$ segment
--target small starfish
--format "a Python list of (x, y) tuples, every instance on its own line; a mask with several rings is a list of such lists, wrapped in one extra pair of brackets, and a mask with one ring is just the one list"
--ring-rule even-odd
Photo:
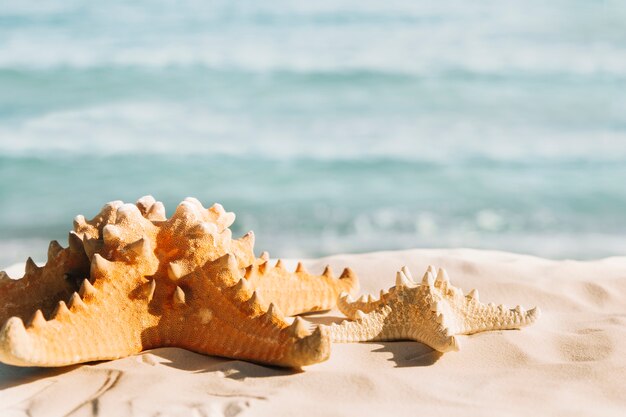
[(480, 303), (477, 290), (472, 290), (466, 297), (461, 290), (451, 285), (447, 273), (440, 268), (436, 277), (434, 268), (430, 265), (419, 285), (412, 281), (410, 271), (405, 267), (397, 273), (395, 286), (388, 291), (381, 291), (379, 300), (371, 296), (364, 296), (355, 301), (347, 294), (342, 294), (337, 302), (341, 312), (354, 321), (345, 321), (339, 325), (334, 324), (329, 327), (332, 340), (338, 342), (384, 341), (399, 340), (415, 340), (426, 344), (441, 353), (460, 349), (456, 335), (464, 335), (493, 330), (515, 329), (532, 324), (540, 315), (540, 309), (536, 308), (526, 311), (518, 305), (515, 309), (508, 309), (504, 306), (487, 305)]
[(345, 268), (338, 279), (334, 277), (330, 266), (326, 266), (321, 276), (313, 275), (306, 271), (303, 265), (299, 262), (294, 272), (287, 271), (280, 258), (273, 267), (269, 265), (269, 261), (262, 258), (257, 262), (247, 267), (245, 271), (245, 277), (253, 288), (255, 288), (262, 298), (273, 302), (287, 315), (291, 315), (328, 310), (336, 306), (338, 295), (343, 292), (352, 293), (358, 291), (359, 285), (357, 277), (350, 268)]

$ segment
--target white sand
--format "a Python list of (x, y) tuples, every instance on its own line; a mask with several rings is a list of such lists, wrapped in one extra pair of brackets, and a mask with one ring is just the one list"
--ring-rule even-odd
[[(467, 291), (477, 287), (482, 301), (529, 307), (540, 305), (543, 315), (536, 324), (520, 331), (501, 331), (461, 337), (461, 351), (440, 356), (418, 342), (399, 342), (334, 345), (330, 361), (309, 367), (300, 373), (238, 361), (205, 356), (178, 349), (160, 349), (116, 361), (58, 369), (25, 369), (0, 365), (0, 416), (136, 416), (162, 415), (175, 416), (285, 416), (466, 415), (470, 416), (555, 415), (578, 416), (626, 416), (626, 257), (589, 262), (553, 261), (505, 253), (468, 250), (413, 250), (359, 255), (343, 255), (307, 262), (309, 269), (320, 271), (327, 261), (337, 270), (349, 265), (359, 274), (364, 292), (378, 293), (379, 289), (393, 285), (395, 271), (405, 263), (418, 276), (429, 263), (447, 268), (453, 284)], [(307, 318), (314, 321), (328, 323), (341, 317), (338, 312)]]

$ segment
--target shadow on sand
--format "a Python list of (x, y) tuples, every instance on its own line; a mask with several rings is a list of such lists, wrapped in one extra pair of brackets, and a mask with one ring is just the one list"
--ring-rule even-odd
[(203, 373), (222, 372), (225, 378), (237, 380), (242, 380), (248, 378), (262, 378), (291, 375), (303, 372), (297, 369), (284, 368), (267, 365), (261, 365), (249, 362), (199, 354), (182, 349), (174, 348), (159, 348), (144, 353), (141, 355), (153, 355), (161, 365), (196, 373)]
[(57, 368), (27, 367), (20, 367), (8, 365), (0, 363), (0, 390), (9, 388), (36, 381), (45, 378), (60, 375), (71, 371), (82, 365), (75, 365)]
[[(268, 365), (262, 365), (244, 361), (204, 355), (177, 348), (158, 348), (138, 354), (143, 362), (153, 365), (157, 364), (195, 373), (203, 373), (220, 372), (227, 378), (238, 380), (249, 378), (262, 378), (293, 375), (304, 371), (297, 369), (284, 368)], [(413, 341), (396, 341), (392, 342), (376, 342), (380, 347), (371, 351), (377, 353), (390, 352), (394, 356), (389, 360), (395, 362), (395, 367), (417, 367), (433, 365), (442, 355), (438, 352), (421, 343)], [(19, 367), (7, 365), (0, 363), (0, 390), (9, 388), (36, 381), (45, 378), (64, 374), (78, 368), (82, 364), (56, 368), (26, 367)], [(316, 325), (328, 325), (342, 322), (345, 317), (322, 315), (307, 315), (306, 320)], [(100, 362), (90, 362), (94, 364)]]
[(382, 344), (383, 346), (371, 352), (390, 352), (393, 356), (388, 360), (395, 362), (396, 368), (409, 367), (420, 367), (433, 365), (435, 363), (440, 359), (443, 353), (436, 351), (424, 344), (414, 341), (396, 341), (392, 342), (375, 342), (378, 344)]
[[(396, 363), (396, 367), (410, 367), (429, 366), (434, 364), (443, 355), (424, 344), (414, 341), (394, 341), (392, 342), (374, 342), (377, 344), (383, 344), (381, 348), (371, 351), (374, 352), (390, 352), (394, 355), (390, 360)], [(319, 313), (313, 313), (305, 316), (306, 320), (316, 325), (330, 325), (334, 323), (339, 324), (347, 319), (342, 316), (316, 315)]]

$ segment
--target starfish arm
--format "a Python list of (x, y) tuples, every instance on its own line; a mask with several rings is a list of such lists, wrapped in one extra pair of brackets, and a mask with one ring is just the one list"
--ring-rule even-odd
[(340, 312), (350, 319), (353, 320), (357, 319), (357, 312), (360, 311), (367, 314), (383, 306), (388, 300), (389, 292), (385, 291), (381, 291), (379, 299), (377, 299), (372, 295), (362, 296), (356, 300), (352, 297), (352, 295), (346, 292), (341, 293), (337, 301), (337, 306)]
[[(104, 205), (100, 212), (92, 220), (87, 220), (81, 215), (75, 216), (73, 230), (68, 234), (69, 248), (63, 248), (55, 241), (50, 242), (47, 263), (39, 268), (30, 258), (26, 263), (26, 272), (22, 278), (14, 280), (8, 278), (4, 273), (0, 272), (0, 325), (13, 316), (26, 320), (34, 314), (39, 308), (45, 316), (49, 316), (55, 308), (59, 300), (68, 300), (71, 294), (78, 290), (83, 279), (89, 277), (90, 262), (94, 254), (106, 249), (106, 242), (103, 237), (107, 228), (122, 220), (122, 216), (118, 216), (118, 212), (125, 205), (120, 201), (113, 201)], [(163, 205), (150, 196), (144, 196), (136, 202), (137, 216), (155, 219), (160, 218), (159, 212), (164, 215)], [(113, 247), (119, 246), (118, 242), (108, 242)], [(109, 241), (113, 238), (109, 235)]]
[[(298, 368), (327, 360), (330, 354), (330, 338), (319, 326), (311, 333), (304, 324), (293, 327), (285, 323), (269, 325), (263, 321), (268, 319), (261, 316), (255, 319), (250, 318), (238, 320), (236, 324), (220, 318), (214, 318), (210, 324), (199, 327), (200, 334), (179, 333), (172, 345), (204, 354), (226, 357), (279, 366)], [(296, 327), (304, 329), (301, 333)]]
[[(97, 276), (93, 285), (88, 280), (84, 280), (79, 293), (74, 293), (67, 304), (61, 300), (50, 319), (46, 321), (41, 311), (37, 310), (26, 327), (21, 318), (15, 317), (8, 320), (0, 331), (0, 361), (9, 364), (21, 366), (62, 366), (89, 361), (119, 358), (149, 348), (151, 344), (143, 331), (156, 319), (148, 313), (147, 304), (127, 302), (125, 296), (131, 289), (126, 281), (114, 281), (109, 278), (115, 276), (114, 269), (119, 268), (118, 264), (105, 260), (96, 254), (92, 263), (92, 275)], [(93, 269), (100, 269), (95, 274)], [(138, 291), (143, 295), (145, 291)]]
[[(393, 300), (397, 298), (397, 292), (404, 290), (406, 288), (414, 288), (418, 285), (411, 280), (405, 273), (410, 273), (406, 267), (402, 267), (404, 268), (396, 273), (396, 285), (388, 290), (381, 290), (378, 299), (372, 295), (362, 295), (359, 299), (355, 300), (350, 294), (346, 293), (340, 294), (337, 304), (338, 309), (345, 315), (352, 320), (357, 319), (357, 312), (360, 311), (366, 314), (377, 309)], [(426, 280), (426, 274), (424, 279)]]
[(540, 316), (540, 309), (536, 307), (527, 311), (520, 306), (510, 309), (503, 305), (483, 304), (475, 300), (467, 299), (458, 309), (463, 311), (457, 313), (462, 319), (457, 334), (471, 334), (484, 331), (518, 329), (533, 324)]
[(267, 306), (240, 273), (235, 257), (228, 254), (198, 269), (180, 281), (178, 286), (184, 294), (184, 303), (169, 312), (159, 324), (166, 340), (174, 345), (202, 353), (229, 357), (282, 366), (298, 367), (322, 361), (328, 358), (330, 347), (330, 340), (327, 334), (320, 328), (311, 333), (305, 325), (303, 319), (297, 318), (291, 326), (285, 321), (280, 310), (273, 303)]
[(388, 325), (387, 320), (392, 312), (391, 308), (387, 306), (383, 306), (376, 310), (367, 314), (360, 312), (357, 319), (353, 321), (344, 321), (340, 324), (333, 324), (328, 327), (332, 342), (342, 343), (357, 342), (378, 341), (393, 340), (391, 333), (395, 333), (395, 329), (390, 329)]
[(279, 259), (274, 266), (270, 266), (267, 260), (255, 262), (246, 268), (245, 275), (250, 284), (259, 294), (264, 299), (271, 300), (288, 316), (311, 312), (328, 310), (335, 307), (339, 293), (345, 292), (352, 293), (358, 291), (359, 283), (357, 276), (350, 268), (345, 268), (339, 278), (334, 277), (330, 267), (326, 267), (322, 275), (312, 275), (305, 270), (300, 262), (295, 271), (287, 271)]
[(0, 325), (14, 315), (24, 320), (30, 317), (37, 309), (41, 309), (47, 314), (51, 313), (59, 299), (66, 299), (77, 289), (82, 278), (87, 277), (89, 272), (89, 262), (79, 241), (74, 235), (70, 235), (70, 242), (74, 239), (78, 240), (71, 247), (63, 248), (56, 241), (52, 241), (49, 246), (47, 263), (40, 268), (29, 258), (26, 263), (26, 270), (23, 277), (15, 280), (8, 277), (5, 272), (0, 272)]
[(459, 343), (457, 338), (455, 335), (451, 335), (449, 328), (441, 325), (434, 324), (429, 326), (413, 326), (408, 329), (407, 333), (410, 339), (423, 343), (442, 353), (459, 350)]
[(68, 309), (63, 302), (57, 309), (62, 313), (55, 313), (50, 321), (45, 321), (39, 309), (31, 321), (36, 323), (35, 317), (41, 317), (42, 322), (26, 327), (20, 318), (14, 317), (7, 321), (0, 332), (0, 362), (18, 366), (31, 366), (54, 367), (107, 359), (115, 359), (139, 352), (144, 349), (141, 339), (141, 332), (135, 332), (122, 321), (129, 317), (122, 315), (110, 323), (105, 323), (98, 315), (79, 312), (75, 309)]
[(450, 327), (455, 334), (471, 334), (485, 331), (518, 329), (532, 324), (540, 317), (540, 309), (536, 307), (527, 311), (520, 306), (510, 309), (503, 305), (487, 304), (480, 303), (478, 291), (473, 289), (466, 296), (461, 289), (452, 285), (444, 270), (440, 269), (433, 286), (440, 300), (440, 305), (446, 316), (449, 317)]

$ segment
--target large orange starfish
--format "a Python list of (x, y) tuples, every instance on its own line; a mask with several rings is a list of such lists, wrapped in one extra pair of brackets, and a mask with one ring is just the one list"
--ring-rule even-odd
[[(315, 277), (298, 270), (290, 273), (279, 267), (266, 271), (267, 259), (255, 260), (253, 252), (254, 236), (251, 232), (239, 240), (232, 240), (229, 227), (234, 220), (234, 214), (228, 213), (218, 204), (206, 210), (197, 199), (187, 199), (180, 204), (171, 218), (166, 219), (163, 205), (150, 197), (143, 197), (135, 205), (111, 202), (89, 222), (82, 216), (76, 216), (69, 248), (63, 249), (56, 242), (51, 243), (48, 262), (41, 268), (29, 261), (24, 279), (0, 281), (0, 298), (21, 300), (16, 303), (5, 303), (0, 312), (2, 322), (12, 315), (0, 333), (0, 361), (17, 365), (57, 366), (73, 363), (124, 356), (157, 346), (179, 346), (202, 352), (288, 366), (300, 366), (325, 359), (328, 354), (328, 339), (320, 330), (309, 336), (301, 319), (297, 318), (290, 331), (279, 310), (286, 305), (290, 314), (331, 308), (339, 291), (358, 289), (358, 279), (347, 269), (339, 281), (329, 276)], [(230, 344), (221, 341), (218, 335), (231, 334)], [(31, 316), (29, 327), (24, 327), (23, 320)], [(259, 294), (268, 295), (267, 303), (261, 301)], [(197, 343), (189, 342), (192, 335), (198, 338)], [(221, 267), (212, 264), (222, 258)], [(183, 321), (185, 326), (176, 328), (178, 321)], [(243, 277), (245, 268), (250, 282)], [(122, 320), (110, 320), (117, 314)], [(204, 332), (202, 337), (197, 337), (197, 331)]]

